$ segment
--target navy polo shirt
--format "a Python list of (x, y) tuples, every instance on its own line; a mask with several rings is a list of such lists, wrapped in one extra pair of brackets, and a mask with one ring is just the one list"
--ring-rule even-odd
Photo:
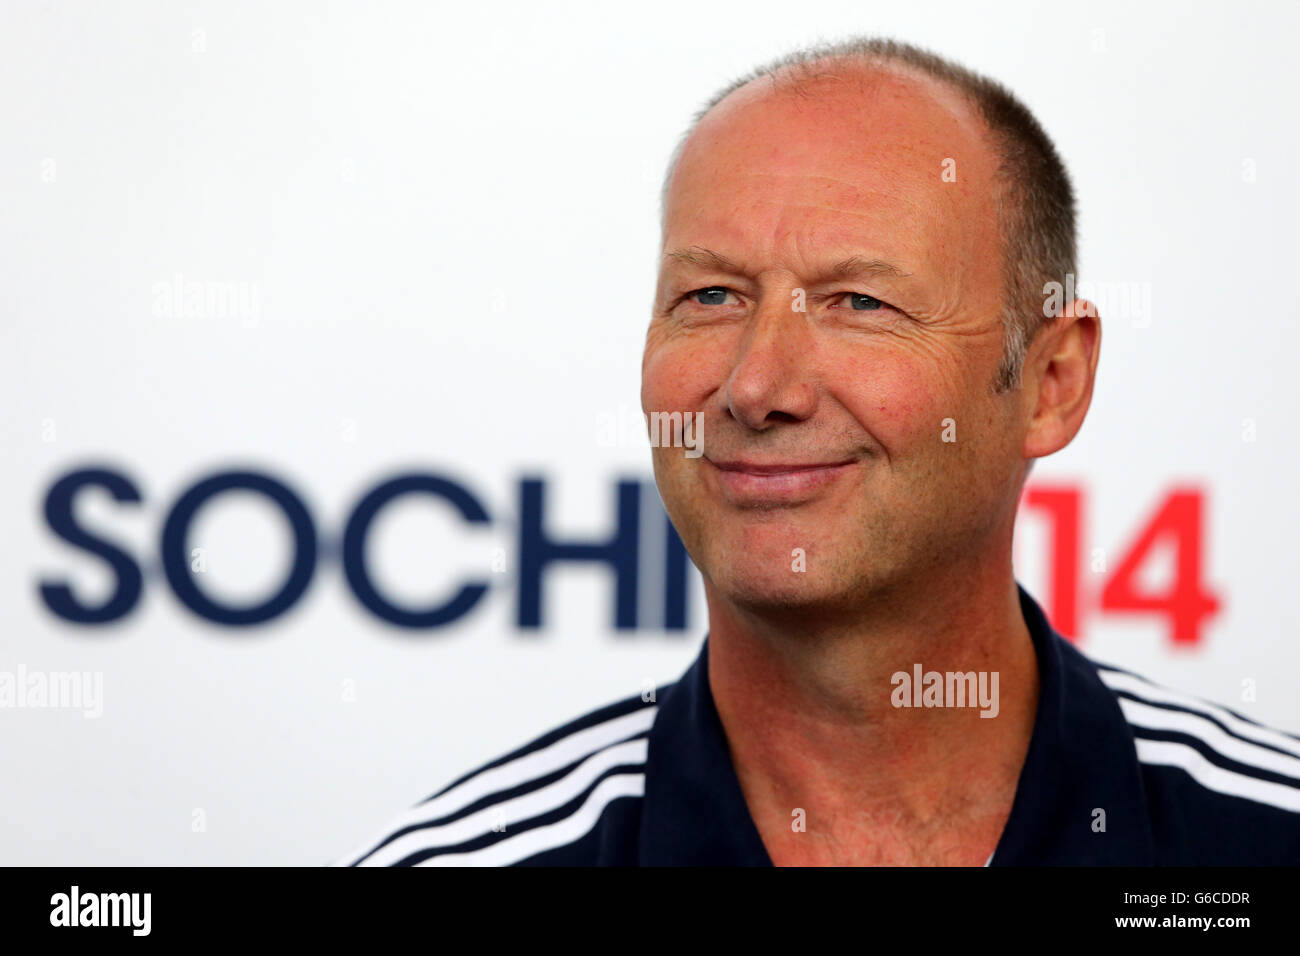
[[(1089, 659), (1052, 629), (1040, 607), (1021, 586), (1020, 603), (1037, 655), (1041, 686), (1035, 725), (1010, 814), (990, 865), (1247, 865), (1300, 864), (1300, 738), (1264, 726), (1241, 715)], [(681, 679), (671, 685), (600, 708), (468, 773), (411, 809), (336, 865), (544, 865), (755, 866), (772, 864), (744, 800), (710, 690), (707, 635), (699, 655)]]

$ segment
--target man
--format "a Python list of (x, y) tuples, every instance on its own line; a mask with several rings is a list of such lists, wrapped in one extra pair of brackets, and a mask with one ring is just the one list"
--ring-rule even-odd
[(1069, 178), (1048, 137), (1024, 106), (995, 84), (912, 46), (858, 39), (785, 57), (724, 90), (701, 112), (675, 156), (664, 193), (662, 261), (643, 363), (642, 408), (693, 415), (705, 454), (697, 458), (657, 442), (654, 474), (669, 514), (704, 579), (710, 628), (698, 659), (677, 684), (597, 710), (460, 779), (412, 810), (342, 864), (1187, 864), (1300, 862), (1300, 740), (1087, 659), (1055, 633), (1012, 573), (1012, 540), (1018, 497), (1033, 460), (1064, 448), (1080, 429), (1090, 403), (1102, 335), (1095, 308), (1081, 300), (1044, 312), (1044, 286), (1075, 272), (1074, 202)]

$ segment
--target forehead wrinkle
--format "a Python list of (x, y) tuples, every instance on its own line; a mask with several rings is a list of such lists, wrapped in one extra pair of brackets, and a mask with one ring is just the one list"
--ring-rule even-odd
[[(747, 171), (746, 174), (749, 178), (759, 180), (769, 179), (815, 181), (834, 185), (852, 194), (855, 199), (865, 199), (875, 196), (888, 196), (893, 199), (914, 204), (916, 203), (900, 192), (892, 194), (879, 189), (868, 188), (861, 183), (818, 174), (792, 173), (772, 173)], [(916, 185), (924, 185), (918, 176)]]
[(822, 180), (852, 189), (856, 191), (861, 191), (861, 186), (851, 181), (814, 173), (798, 172), (783, 173), (748, 171), (748, 175), (753, 178), (793, 179), (814, 180)]
[[(753, 206), (763, 206), (772, 205), (784, 208), (802, 208), (825, 211), (829, 211), (865, 219), (874, 219), (887, 210), (877, 209), (872, 212), (867, 212), (830, 205), (800, 202), (792, 202), (774, 199), (760, 199), (754, 201)], [(908, 206), (914, 211), (919, 211), (923, 209), (923, 204), (899, 197), (895, 201)]]

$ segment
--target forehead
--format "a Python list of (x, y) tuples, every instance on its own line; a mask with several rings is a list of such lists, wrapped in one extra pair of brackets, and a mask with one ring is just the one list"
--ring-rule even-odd
[(815, 266), (826, 258), (865, 251), (907, 260), (919, 269), (997, 268), (996, 157), (982, 120), (958, 93), (928, 78), (890, 69), (813, 80), (796, 92), (760, 79), (731, 94), (702, 119), (683, 149), (665, 201), (664, 248), (701, 244), (730, 256), (762, 260), (764, 265)]

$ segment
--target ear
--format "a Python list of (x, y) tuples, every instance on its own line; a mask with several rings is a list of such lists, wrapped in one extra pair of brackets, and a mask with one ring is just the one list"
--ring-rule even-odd
[(1035, 338), (1026, 357), (1023, 382), (1026, 405), (1031, 409), (1022, 452), (1027, 460), (1052, 454), (1069, 444), (1080, 429), (1090, 405), (1101, 343), (1101, 322), (1095, 305), (1086, 300), (1076, 299), (1068, 304)]

